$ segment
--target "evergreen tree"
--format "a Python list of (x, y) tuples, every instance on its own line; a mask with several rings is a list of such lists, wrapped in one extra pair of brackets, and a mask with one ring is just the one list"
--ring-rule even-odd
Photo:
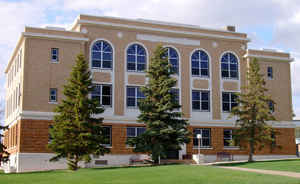
[(244, 92), (237, 94), (237, 99), (238, 106), (234, 107), (231, 113), (232, 116), (237, 116), (236, 124), (237, 128), (234, 132), (234, 138), (237, 143), (241, 143), (245, 146), (249, 148), (249, 154), (248, 161), (253, 163), (253, 155), (256, 149), (260, 149), (264, 147), (266, 143), (270, 143), (274, 142), (274, 134), (275, 130), (271, 126), (267, 124), (267, 121), (271, 121), (275, 120), (270, 109), (269, 104), (274, 104), (274, 102), (269, 95), (266, 94), (268, 90), (265, 87), (265, 82), (262, 74), (260, 74), (260, 68), (256, 58), (250, 62), (250, 66), (247, 75), (247, 83), (244, 88)]
[(180, 118), (182, 117), (182, 113), (178, 111), (181, 107), (176, 99), (176, 94), (171, 91), (176, 85), (176, 79), (170, 76), (175, 73), (173, 72), (166, 56), (166, 49), (158, 46), (155, 51), (150, 63), (149, 69), (147, 72), (148, 82), (145, 87), (142, 87), (142, 91), (145, 95), (145, 99), (139, 101), (139, 108), (141, 113), (138, 117), (138, 122), (146, 124), (146, 131), (134, 139), (129, 140), (128, 143), (135, 146), (134, 152), (145, 152), (150, 153), (155, 164), (160, 164), (160, 157), (165, 157), (168, 150), (179, 150), (181, 149), (180, 145), (189, 142), (189, 132), (187, 129), (187, 120)]
[(102, 145), (106, 141), (105, 138), (104, 131), (102, 125), (103, 118), (94, 118), (93, 115), (102, 113), (105, 110), (99, 106), (98, 102), (89, 98), (89, 94), (93, 91), (92, 80), (88, 65), (83, 55), (79, 54), (76, 59), (76, 63), (72, 70), (71, 75), (67, 83), (64, 87), (64, 92), (65, 99), (56, 107), (55, 111), (57, 114), (54, 118), (54, 124), (50, 129), (50, 133), (52, 140), (48, 145), (49, 148), (57, 154), (49, 161), (56, 161), (62, 158), (66, 158), (68, 163), (69, 169), (74, 170), (78, 170), (78, 161), (83, 161), (90, 162), (90, 154), (101, 155), (110, 151)]
[[(0, 136), (0, 162), (3, 162), (4, 163), (8, 161), (9, 159), (9, 154), (6, 150), (6, 146), (3, 144), (2, 139), (4, 137), (1, 133)], [(0, 132), (5, 130), (8, 129), (5, 125), (5, 127), (0, 125)]]

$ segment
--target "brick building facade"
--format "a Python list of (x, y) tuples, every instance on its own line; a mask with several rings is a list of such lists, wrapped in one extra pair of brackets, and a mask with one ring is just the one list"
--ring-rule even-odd
[[(284, 53), (271, 50), (256, 50), (248, 49), (247, 45), (249, 41), (247, 34), (235, 32), (235, 29), (220, 30), (203, 28), (195, 26), (144, 20), (135, 20), (84, 15), (79, 15), (70, 30), (54, 28), (40, 28), (26, 27), (19, 40), (5, 71), (7, 77), (6, 90), (6, 105), (5, 124), (10, 126), (5, 133), (4, 142), (11, 154), (10, 162), (6, 166), (7, 170), (21, 172), (27, 171), (66, 168), (64, 161), (50, 163), (49, 158), (54, 155), (46, 147), (49, 140), (48, 130), (53, 118), (53, 109), (63, 98), (63, 86), (75, 62), (76, 54), (83, 53), (89, 62), (93, 80), (97, 88), (91, 96), (100, 100), (106, 109), (104, 113), (98, 116), (104, 117), (104, 121), (110, 141), (107, 146), (111, 149), (111, 153), (100, 157), (95, 157), (89, 166), (98, 166), (96, 163), (112, 165), (128, 164), (131, 159), (146, 156), (143, 154), (133, 153), (131, 148), (125, 143), (127, 138), (138, 135), (142, 130), (143, 125), (135, 121), (139, 112), (136, 104), (138, 99), (142, 97), (139, 92), (139, 87), (145, 85), (147, 79), (144, 70), (149, 66), (149, 62), (155, 48), (160, 44), (168, 48), (168, 55), (173, 68), (177, 73), (174, 77), (178, 80), (176, 88), (179, 102), (182, 106), (181, 110), (190, 123), (189, 129), (194, 134), (201, 133), (203, 137), (201, 143), (201, 153), (205, 155), (206, 161), (216, 161), (216, 153), (225, 151), (234, 154), (236, 159), (245, 159), (248, 151), (235, 146), (228, 145), (226, 141), (231, 139), (231, 132), (235, 124), (235, 118), (227, 119), (231, 108), (235, 105), (233, 93), (241, 91), (246, 82), (246, 73), (248, 65), (252, 58), (257, 58), (266, 81), (266, 85), (276, 104), (273, 109), (277, 121), (269, 123), (281, 133), (276, 138), (276, 144), (280, 145), (283, 149), (272, 149), (268, 145), (262, 150), (256, 150), (256, 158), (294, 156), (296, 152), (294, 129), (292, 121), (292, 108), (290, 66), (291, 59), (289, 53)], [(182, 150), (178, 151), (178, 160), (187, 155), (197, 154), (198, 142), (192, 137), (192, 141), (186, 145), (182, 145)]]

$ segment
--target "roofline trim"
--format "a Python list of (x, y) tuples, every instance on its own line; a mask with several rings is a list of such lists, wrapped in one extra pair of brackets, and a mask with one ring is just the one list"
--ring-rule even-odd
[(86, 16), (100, 18), (108, 18), (118, 20), (124, 20), (134, 22), (144, 23), (151, 24), (159, 25), (174, 26), (185, 28), (190, 28), (194, 29), (212, 31), (216, 31), (226, 33), (240, 34), (244, 34), (246, 33), (234, 32), (220, 29), (208, 28), (202, 27), (195, 25), (184, 24), (172, 22), (168, 22), (162, 21), (152, 20), (137, 18), (138, 19), (123, 18), (108, 16), (98, 16), (86, 14), (81, 14), (75, 18), (79, 20), (80, 20), (80, 16)]
[(242, 57), (246, 58), (249, 57), (253, 58), (257, 58), (268, 59), (281, 61), (292, 62), (294, 61), (294, 58), (283, 57), (271, 56), (260, 55), (250, 54), (246, 53), (248, 54), (246, 54)]
[(40, 37), (47, 38), (62, 39), (68, 40), (79, 41), (89, 41), (89, 39), (87, 38), (76, 37), (68, 36), (56, 35), (39, 33), (25, 32), (23, 33), (24, 37)]
[(79, 21), (78, 19), (78, 24), (92, 24), (105, 26), (120, 27), (125, 28), (142, 30), (151, 31), (161, 32), (170, 33), (181, 34), (198, 36), (202, 37), (217, 38), (223, 39), (236, 40), (249, 42), (251, 40), (248, 38), (243, 38), (232, 36), (226, 36), (213, 34), (203, 33), (192, 32), (182, 31), (176, 31), (168, 29), (155, 28), (142, 26), (135, 26), (131, 25), (121, 24), (106, 22), (93, 21), (85, 20), (80, 19)]

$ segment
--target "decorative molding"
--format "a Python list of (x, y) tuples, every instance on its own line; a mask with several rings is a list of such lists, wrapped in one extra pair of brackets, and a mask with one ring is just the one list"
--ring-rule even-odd
[(87, 38), (75, 37), (67, 36), (47, 34), (39, 33), (23, 32), (24, 37), (41, 37), (43, 38), (58, 39), (70, 40), (77, 41), (86, 41), (86, 42), (90, 40)]
[(139, 26), (128, 25), (124, 24), (120, 24), (108, 22), (104, 22), (85, 20), (78, 20), (78, 24), (91, 24), (104, 26), (121, 27), (121, 28), (134, 29), (150, 31), (163, 32), (168, 33), (183, 34), (191, 36), (191, 35), (203, 37), (213, 38), (226, 39), (233, 40), (244, 41), (248, 42), (251, 40), (248, 38), (244, 38), (236, 36), (227, 36), (215, 34), (202, 33), (196, 32), (181, 31), (177, 31), (169, 29), (155, 28), (151, 27)]
[(169, 37), (160, 36), (145, 34), (137, 34), (136, 36), (137, 40), (141, 40), (155, 42), (160, 42), (180, 44), (185, 45), (200, 46), (200, 40), (195, 40), (183, 38), (179, 38)]
[(281, 57), (273, 56), (266, 56), (262, 55), (248, 54), (248, 53), (243, 56), (245, 58), (249, 57), (256, 58), (267, 59), (280, 61), (293, 62), (294, 60), (294, 58)]
[[(206, 120), (202, 122), (200, 121), (202, 120), (190, 120), (189, 122), (191, 126), (195, 126), (222, 127), (235, 127), (235, 121), (233, 120)], [(22, 111), (20, 114), (20, 118), (23, 119), (47, 120), (52, 120), (55, 113), (53, 112), (49, 112), (29, 111)], [(135, 118), (130, 118), (122, 116), (118, 116), (114, 115), (115, 116), (108, 116), (104, 117), (104, 124), (105, 123), (115, 123), (122, 124), (120, 123), (129, 124), (141, 124), (137, 122)], [(268, 122), (268, 124), (275, 128), (295, 128), (296, 126), (294, 122), (292, 121), (272, 121)], [(104, 116), (99, 115), (95, 115), (95, 117), (102, 117)]]

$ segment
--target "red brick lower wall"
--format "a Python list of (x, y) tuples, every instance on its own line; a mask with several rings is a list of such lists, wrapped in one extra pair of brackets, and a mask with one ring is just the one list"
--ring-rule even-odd
[[(52, 121), (42, 120), (20, 120), (18, 123), (18, 143), (17, 147), (18, 152), (35, 153), (47, 153), (52, 152), (47, 149), (48, 139), (48, 128)], [(264, 149), (260, 151), (256, 150), (256, 154), (279, 154), (296, 155), (295, 132), (293, 128), (277, 128), (277, 131), (281, 134), (276, 136), (276, 144), (281, 146), (282, 148), (276, 148), (272, 150), (268, 144)], [(133, 153), (131, 148), (126, 145), (126, 127), (131, 126), (143, 126), (138, 124), (125, 124), (108, 123), (104, 124), (112, 127), (112, 139), (111, 154), (129, 154)], [(201, 149), (201, 153), (206, 154), (215, 154), (222, 151), (230, 152), (233, 154), (247, 154), (248, 150), (232, 150), (224, 149), (223, 142), (223, 130), (229, 128), (221, 127), (212, 127), (190, 126), (189, 129), (192, 133), (193, 128), (211, 128), (211, 149)], [(193, 150), (193, 144), (192, 139), (186, 149), (188, 154), (197, 154), (198, 152), (197, 148)]]

